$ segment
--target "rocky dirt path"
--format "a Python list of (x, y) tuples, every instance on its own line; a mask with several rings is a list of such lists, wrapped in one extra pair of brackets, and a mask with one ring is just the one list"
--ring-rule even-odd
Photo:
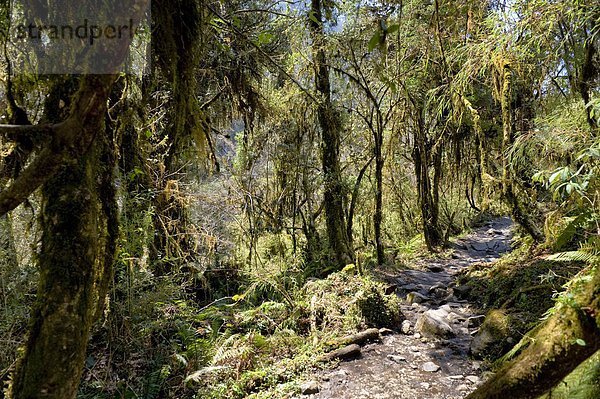
[(403, 271), (388, 278), (396, 286), (396, 292), (405, 300), (402, 310), (407, 319), (402, 326), (402, 332), (385, 335), (380, 343), (369, 344), (363, 347), (361, 357), (357, 360), (341, 363), (336, 369), (325, 371), (304, 385), (302, 398), (321, 399), (331, 398), (346, 399), (456, 399), (463, 398), (481, 383), (480, 362), (470, 359), (468, 353), (472, 338), (483, 319), (481, 315), (475, 314), (474, 306), (462, 299), (467, 288), (455, 285), (456, 274), (466, 267), (477, 262), (492, 262), (510, 249), (511, 230), (512, 222), (509, 218), (498, 218), (453, 243), (454, 251), (449, 259), (420, 259), (413, 264), (413, 269)]

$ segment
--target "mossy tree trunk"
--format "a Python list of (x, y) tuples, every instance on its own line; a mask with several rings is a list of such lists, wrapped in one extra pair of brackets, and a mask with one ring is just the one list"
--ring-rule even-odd
[(384, 128), (383, 117), (378, 107), (376, 110), (377, 120), (376, 129), (373, 129), (375, 166), (376, 193), (375, 198), (374, 229), (378, 264), (381, 265), (385, 262), (384, 248), (382, 238), (383, 206), (383, 171), (384, 165), (383, 150)]
[(341, 269), (346, 265), (353, 262), (353, 256), (345, 226), (345, 221), (343, 201), (343, 188), (341, 179), (340, 156), (340, 121), (331, 100), (331, 88), (329, 76), (329, 69), (324, 48), (325, 44), (325, 38), (323, 26), (323, 5), (321, 0), (312, 0), (309, 20), (312, 42), (313, 65), (315, 72), (315, 86), (320, 98), (317, 112), (322, 138), (321, 144), (322, 156), (322, 164), (324, 179), (324, 205), (327, 231), (332, 261), (337, 268)]
[(370, 86), (370, 82), (366, 79), (361, 66), (353, 51), (352, 55), (353, 69), (357, 72), (354, 75), (343, 69), (334, 67), (335, 71), (347, 77), (358, 86), (366, 97), (370, 104), (368, 114), (370, 116), (363, 115), (363, 120), (372, 134), (374, 144), (372, 157), (366, 165), (360, 171), (351, 198), (348, 214), (347, 234), (350, 247), (352, 247), (353, 238), (352, 235), (352, 228), (354, 212), (361, 180), (369, 164), (375, 159), (375, 207), (373, 215), (373, 222), (377, 260), (378, 264), (382, 265), (385, 261), (384, 247), (382, 237), (383, 211), (383, 174), (385, 159), (383, 154), (384, 138), (385, 128), (390, 119), (391, 109), (388, 109), (385, 116), (382, 110), (384, 107), (384, 97)]
[(535, 241), (540, 242), (544, 240), (543, 234), (534, 222), (524, 204), (519, 198), (515, 189), (515, 184), (508, 157), (508, 151), (514, 142), (513, 121), (513, 111), (512, 107), (513, 97), (513, 73), (512, 68), (509, 62), (505, 62), (501, 67), (502, 84), (501, 93), (502, 120), (503, 128), (502, 151), (504, 155), (502, 162), (502, 179), (501, 179), (503, 198), (511, 210), (512, 215), (514, 219)]
[[(44, 398), (75, 399), (84, 364), (86, 349), (93, 323), (100, 315), (109, 285), (118, 229), (118, 223), (113, 174), (116, 163), (114, 140), (105, 133), (104, 120), (107, 113), (107, 101), (119, 67), (128, 54), (131, 42), (126, 39), (109, 46), (98, 47), (98, 57), (108, 62), (105, 66), (112, 74), (99, 75), (87, 74), (76, 79), (70, 76), (54, 76), (45, 82), (57, 82), (54, 87), (79, 81), (77, 92), (73, 97), (52, 98), (53, 89), (46, 99), (46, 111), (54, 107), (55, 112), (46, 115), (47, 123), (34, 126), (0, 125), (0, 134), (15, 142), (21, 137), (36, 138), (40, 143), (36, 155), (0, 194), (0, 217), (14, 209), (40, 188), (42, 196), (41, 226), (43, 231), (38, 259), (40, 275), (36, 304), (32, 311), (29, 333), (24, 349), (17, 363), (8, 394), (13, 399)], [(133, 0), (120, 3), (124, 10), (132, 12), (132, 20), (136, 26), (146, 9), (146, 0)]]
[(531, 343), (513, 360), (507, 363), (495, 374), (466, 399), (534, 399), (545, 393), (555, 386), (587, 359), (600, 349), (600, 274), (595, 270), (593, 279), (588, 281), (580, 281), (578, 287), (572, 288), (573, 300), (559, 309), (536, 330), (524, 338)]
[(432, 194), (432, 189), (437, 190), (437, 185), (432, 186), (429, 166), (431, 158), (430, 149), (430, 145), (427, 141), (427, 136), (422, 116), (418, 116), (418, 121), (413, 138), (413, 150), (412, 155), (417, 183), (419, 207), (420, 207), (425, 241), (429, 250), (431, 251), (443, 244), (443, 236), (439, 224), (439, 213), (438, 204), (436, 200), (437, 194)]
[(357, 204), (360, 191), (360, 186), (366, 172), (375, 157), (373, 155), (363, 166), (359, 172), (357, 176), (351, 198), (350, 205), (348, 209), (347, 224), (347, 233), (349, 240), (350, 245), (352, 246), (353, 240), (353, 226), (354, 216), (356, 209)]
[(167, 86), (173, 96), (169, 105), (169, 124), (164, 133), (168, 149), (164, 155), (163, 168), (160, 172), (156, 184), (155, 210), (153, 220), (155, 233), (150, 258), (154, 265), (154, 270), (157, 275), (164, 275), (176, 270), (180, 266), (194, 259), (195, 253), (193, 238), (189, 233), (189, 214), (183, 197), (185, 193), (179, 191), (179, 181), (186, 162), (182, 153), (194, 143), (197, 151), (204, 151), (207, 145), (200, 108), (196, 92), (197, 82), (196, 69), (201, 53), (202, 29), (202, 9), (198, 2), (190, 0), (152, 0), (153, 17), (156, 28), (153, 32), (153, 42), (162, 44), (153, 48), (153, 56), (161, 76), (165, 78)]
[(583, 30), (585, 37), (583, 49), (584, 59), (579, 74), (578, 89), (584, 103), (587, 121), (594, 134), (596, 134), (599, 126), (598, 123), (598, 117), (592, 113), (592, 108), (589, 104), (592, 98), (591, 93), (594, 86), (594, 81), (600, 73), (600, 68), (595, 64), (594, 59), (597, 53), (593, 38), (587, 35), (587, 25)]
[(79, 99), (97, 96), (100, 100), (94, 101), (94, 109), (85, 114), (82, 137), (96, 137), (84, 153), (61, 167), (42, 187), (42, 207), (41, 226), (43, 232), (39, 257), (40, 279), (36, 304), (32, 313), (30, 330), (24, 352), (17, 365), (10, 392), (13, 399), (44, 397), (62, 399), (75, 398), (84, 363), (86, 349), (92, 325), (102, 310), (110, 279), (118, 225), (113, 177), (115, 158), (113, 140), (105, 135), (103, 119), (106, 111), (106, 100), (112, 81), (111, 77), (84, 78), (79, 94)]

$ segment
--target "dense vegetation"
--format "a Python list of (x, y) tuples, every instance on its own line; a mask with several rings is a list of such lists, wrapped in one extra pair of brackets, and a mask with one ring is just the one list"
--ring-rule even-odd
[[(600, 5), (579, 0), (451, 1), (403, 1), (153, 0), (147, 70), (142, 76), (116, 72), (125, 55), (123, 48), (108, 48), (106, 58), (115, 62), (115, 74), (50, 75), (13, 73), (10, 66), (20, 58), (19, 49), (3, 33), (0, 158), (0, 397), (17, 398), (275, 398), (298, 392), (299, 377), (324, 364), (317, 357), (333, 348), (339, 337), (371, 327), (398, 329), (402, 320), (397, 298), (377, 276), (410, 265), (415, 256), (446, 251), (450, 239), (487, 216), (509, 214), (518, 226), (520, 248), (492, 271), (473, 269), (464, 278), (483, 307), (529, 309), (546, 315), (519, 320), (525, 338), (495, 364), (497, 372), (469, 398), (536, 398), (557, 386), (569, 395), (600, 376), (600, 238)], [(519, 297), (524, 284), (540, 282), (556, 292), (530, 303)], [(9, 27), (13, 1), (1, 1), (3, 32)]]

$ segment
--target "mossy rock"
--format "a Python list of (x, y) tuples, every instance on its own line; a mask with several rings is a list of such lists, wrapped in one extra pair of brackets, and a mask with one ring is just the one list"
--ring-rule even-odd
[(398, 328), (401, 324), (404, 318), (400, 310), (399, 303), (397, 303), (391, 298), (383, 294), (383, 286), (372, 284), (365, 289), (362, 295), (357, 302), (358, 307), (365, 323), (368, 327), (387, 328)]
[(512, 318), (504, 310), (492, 310), (487, 315), (479, 331), (471, 343), (470, 350), (473, 357), (494, 360), (498, 358), (509, 350), (514, 343), (512, 336), (513, 328), (512, 326), (514, 322)]
[(557, 262), (536, 258), (530, 259), (531, 253), (522, 253), (520, 254), (511, 254), (504, 259), (491, 265), (485, 264), (477, 264), (470, 268), (468, 272), (460, 278), (459, 284), (469, 287), (468, 292), (464, 297), (468, 300), (477, 303), (484, 309), (506, 309), (508, 313), (520, 315), (519, 320), (523, 322), (522, 334), (535, 326), (544, 313), (554, 305), (553, 293), (557, 291), (563, 291), (562, 287), (566, 281), (583, 267), (583, 263), (573, 262)]

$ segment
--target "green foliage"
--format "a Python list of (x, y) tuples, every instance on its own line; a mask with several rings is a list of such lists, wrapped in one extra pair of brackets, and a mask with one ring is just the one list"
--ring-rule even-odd
[[(128, 78), (119, 102), (136, 111), (122, 113), (114, 104), (106, 121), (120, 126), (132, 119), (139, 161), (123, 174), (119, 202), (121, 218), (114, 283), (102, 324), (96, 327), (84, 376), (83, 397), (132, 397), (264, 398), (296, 392), (295, 379), (314, 365), (314, 359), (332, 338), (368, 327), (397, 327), (402, 318), (396, 296), (385, 295), (383, 286), (367, 274), (373, 266), (396, 268), (405, 259), (424, 253), (424, 225), (437, 224), (445, 238), (463, 232), (483, 209), (505, 214), (508, 206), (497, 201), (509, 182), (528, 217), (545, 224), (546, 242), (540, 248), (526, 245), (493, 266), (479, 265), (469, 273), (474, 295), (487, 308), (513, 308), (522, 325), (531, 326), (551, 304), (577, 307), (569, 293), (551, 295), (565, 290), (565, 284), (585, 263), (594, 264), (600, 255), (599, 216), (600, 142), (585, 113), (600, 119), (597, 76), (590, 77), (587, 104), (582, 101), (586, 46), (598, 43), (597, 9), (581, 1), (519, 0), (507, 3), (406, 1), (401, 5), (322, 1), (324, 19), (302, 7), (258, 1), (221, 3), (160, 1), (153, 36), (160, 45), (152, 51), (156, 67), (146, 82)], [(326, 166), (321, 165), (323, 131), (317, 120), (325, 97), (338, 115), (341, 203), (348, 226), (353, 202), (351, 232), (357, 265), (318, 281), (312, 277), (330, 273), (324, 198)], [(23, 336), (37, 275), (28, 257), (33, 251), (19, 243), (16, 250), (0, 248), (0, 258), (19, 253), (17, 268), (0, 262), (0, 339), (7, 343), (0, 351), (0, 377), (4, 378)], [(15, 78), (15, 98), (38, 123), (41, 98), (47, 97), (45, 79)], [(150, 264), (156, 234), (163, 232), (173, 251), (160, 259), (178, 265), (159, 279)], [(188, 224), (175, 217), (158, 230), (157, 199), (165, 193), (189, 220)], [(323, 51), (331, 92), (315, 95), (313, 79), (315, 57), (310, 50)], [(383, 200), (382, 238), (386, 265), (377, 265), (373, 212), (378, 194)], [(209, 148), (222, 169), (208, 178), (196, 156)], [(323, 41), (318, 47), (308, 38), (310, 22), (323, 26)], [(372, 157), (375, 149), (382, 151), (383, 181), (379, 183)], [(15, 144), (0, 142), (2, 162)], [(436, 218), (424, 215), (422, 204), (430, 201)], [(510, 93), (502, 93), (507, 81), (514, 84)]]
[[(274, 397), (268, 395), (283, 395), (298, 390), (294, 380), (306, 370), (316, 366), (315, 357), (328, 346), (328, 342), (347, 333), (353, 333), (369, 326), (397, 328), (402, 320), (398, 300), (394, 295), (386, 296), (383, 291), (383, 285), (374, 281), (370, 278), (357, 275), (352, 268), (348, 270), (332, 274), (327, 279), (308, 282), (304, 287), (293, 291), (294, 306), (290, 307), (287, 303), (267, 301), (258, 306), (235, 310), (234, 317), (224, 324), (213, 340), (214, 353), (212, 359), (200, 369), (190, 373), (186, 379), (187, 386), (197, 391), (201, 398), (213, 398)], [(243, 306), (244, 302), (240, 302), (235, 306)], [(221, 313), (226, 309), (221, 309), (217, 313)]]
[(486, 309), (509, 309), (514, 318), (517, 330), (523, 333), (537, 324), (544, 313), (555, 305), (555, 293), (564, 291), (564, 285), (585, 266), (576, 260), (562, 261), (532, 257), (531, 245), (524, 245), (520, 248), (497, 262), (490, 268), (483, 265), (472, 268), (464, 278), (467, 284), (474, 288), (469, 295)]
[[(288, 234), (281, 233), (277, 234), (266, 234), (259, 236), (251, 258), (255, 261), (245, 266), (241, 273), (246, 282), (246, 286), (242, 288), (242, 293), (236, 296), (235, 300), (246, 300), (252, 303), (260, 303), (265, 300), (287, 301), (288, 305), (293, 304), (290, 292), (298, 288), (303, 283), (303, 259), (300, 252), (294, 252), (292, 240)], [(240, 257), (248, 256), (247, 252), (241, 252)]]
[(366, 327), (383, 327), (398, 328), (402, 318), (399, 300), (395, 295), (385, 295), (383, 285), (366, 276), (360, 276), (342, 271), (331, 275), (323, 280), (311, 281), (306, 284), (302, 293), (302, 300), (310, 310), (311, 329), (315, 330), (328, 331), (335, 331), (341, 334), (346, 333), (351, 333)]
[(583, 251), (569, 251), (567, 252), (562, 252), (551, 255), (548, 259), (553, 261), (570, 262), (591, 262), (598, 255), (594, 253), (590, 253)]
[(594, 399), (600, 396), (600, 352), (597, 353), (581, 364), (566, 378), (547, 394), (538, 399)]
[[(597, 210), (597, 205), (600, 198), (599, 184), (600, 166), (600, 143), (597, 139), (583, 144), (583, 149), (578, 152), (576, 160), (578, 166), (576, 170), (569, 166), (559, 167), (550, 173), (538, 172), (534, 177), (534, 181), (544, 184), (546, 188), (553, 193), (553, 199), (559, 202), (559, 209), (546, 220), (546, 230), (556, 232), (548, 236), (549, 244), (554, 251), (570, 250), (554, 254), (548, 259), (560, 261), (574, 261), (593, 262), (600, 253), (600, 243), (598, 236), (600, 217)], [(573, 216), (561, 216), (566, 213)]]
[[(7, 381), (12, 370), (19, 348), (24, 342), (31, 307), (35, 299), (34, 291), (39, 278), (37, 269), (32, 259), (27, 254), (34, 239), (36, 232), (27, 227), (30, 223), (28, 212), (23, 209), (19, 209), (10, 217), (0, 217), (0, 343), (0, 384)], [(4, 387), (0, 387), (1, 393)]]

